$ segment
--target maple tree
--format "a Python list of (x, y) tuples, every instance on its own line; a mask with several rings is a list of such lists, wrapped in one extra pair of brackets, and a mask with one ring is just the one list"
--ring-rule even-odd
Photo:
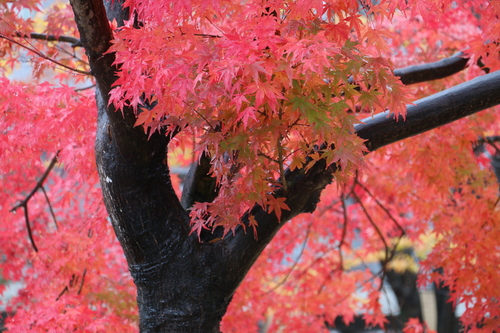
[[(411, 246), (421, 252), (420, 283), (440, 282), (449, 288), (452, 301), (467, 305), (461, 320), (467, 330), (490, 332), (500, 329), (498, 229), (498, 186), (487, 155), (500, 155), (493, 136), (500, 132), (494, 106), (500, 103), (499, 19), (500, 5), (497, 1), (401, 0), (371, 2), (290, 0), (208, 1), (71, 0), (69, 4), (56, 2), (47, 8), (36, 0), (0, 1), (2, 70), (0, 98), (2, 174), (1, 277), (23, 282), (24, 288), (9, 305), (14, 313), (7, 325), (14, 332), (60, 331), (177, 332), (247, 331), (263, 320), (270, 330), (319, 331), (340, 315), (348, 322), (360, 311), (369, 325), (385, 323), (378, 299), (385, 269), (375, 275), (366, 268), (366, 262), (380, 260), (384, 266), (405, 270), (408, 261), (397, 257), (401, 246)], [(18, 82), (7, 77), (28, 54), (33, 59), (34, 71), (30, 82)], [(192, 166), (183, 180), (171, 172), (172, 166)], [(423, 331), (418, 320), (409, 319), (406, 332)], [(369, 296), (365, 299), (356, 294), (360, 289)]]

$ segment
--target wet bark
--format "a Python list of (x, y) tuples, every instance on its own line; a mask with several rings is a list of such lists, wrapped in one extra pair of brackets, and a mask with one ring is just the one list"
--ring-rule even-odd
[[(113, 36), (108, 20), (116, 19), (119, 24), (130, 17), (126, 9), (121, 8), (122, 1), (82, 0), (71, 0), (76, 22), (96, 81), (96, 97), (98, 109), (98, 124), (95, 151), (105, 204), (118, 239), (122, 245), (132, 276), (137, 287), (141, 332), (220, 332), (220, 322), (235, 291), (255, 261), (284, 223), (299, 214), (314, 211), (322, 190), (332, 181), (336, 165), (328, 166), (321, 160), (306, 172), (304, 168), (286, 172), (288, 191), (277, 190), (275, 196), (284, 197), (291, 210), (284, 211), (280, 220), (257, 205), (250, 212), (258, 223), (258, 239), (239, 227), (234, 234), (216, 242), (200, 242), (195, 235), (189, 235), (189, 218), (186, 209), (193, 201), (188, 194), (183, 200), (184, 208), (171, 186), (169, 166), (164, 162), (168, 150), (169, 138), (157, 133), (148, 139), (141, 128), (134, 128), (135, 117), (133, 111), (127, 108), (117, 113), (109, 102), (108, 95), (116, 78), (113, 54), (104, 54), (110, 46)], [(370, 151), (395, 141), (411, 136), (500, 103), (500, 75), (493, 73), (464, 86), (464, 90), (471, 90), (480, 97), (469, 99), (460, 96), (462, 89), (450, 95), (446, 91), (434, 99), (423, 100), (408, 109), (407, 121), (396, 121), (389, 115), (374, 116), (355, 129), (365, 140)], [(196, 188), (207, 176), (206, 172), (193, 172), (186, 185), (194, 193), (204, 193), (206, 200), (212, 200), (217, 191)], [(241, 217), (243, 223), (247, 222), (247, 214)]]

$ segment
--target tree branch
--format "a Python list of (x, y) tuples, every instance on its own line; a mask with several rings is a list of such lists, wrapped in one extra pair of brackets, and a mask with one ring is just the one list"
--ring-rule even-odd
[(7, 40), (12, 43), (17, 45), (33, 53), (40, 57), (53, 63), (63, 68), (85, 75), (89, 75), (90, 73), (88, 72), (73, 68), (62, 63), (45, 55), (44, 53), (38, 50), (30, 44), (31, 48), (15, 40), (11, 37), (1, 34), (0, 33), (0, 38), (6, 39)]
[(49, 203), (50, 210), (55, 222), (55, 217), (53, 214), (52, 208), (49, 201), (44, 189), (43, 188), (43, 184), (51, 171), (57, 162), (59, 150), (52, 159), (49, 165), (40, 179), (30, 193), (19, 203), (13, 207), (10, 211), (14, 213), (17, 209), (22, 207), (24, 211), (24, 215), (27, 229), (29, 238), (33, 248), (38, 253), (38, 249), (35, 243), (32, 233), (29, 219), (28, 208), (28, 202), (39, 189), (42, 189), (44, 193), (48, 203)]
[(58, 226), (57, 220), (55, 214), (53, 210), (53, 208), (46, 191), (44, 187), (45, 186), (42, 186), (40, 187), (43, 193), (46, 200), (47, 204), (49, 208), (50, 213), (53, 219), (56, 229), (59, 229)]
[(48, 41), (53, 41), (70, 43), (73, 48), (79, 47), (83, 46), (82, 42), (78, 38), (70, 36), (57, 36), (48, 34), (36, 33), (30, 33), (29, 35), (25, 34), (24, 35), (18, 32), (16, 35), (17, 37), (34, 39)]
[(387, 145), (410, 137), (449, 123), (496, 105), (500, 104), (500, 70), (474, 79), (438, 93), (416, 101), (411, 105), (407, 106), (406, 120), (400, 115), (397, 120), (392, 112), (387, 111), (366, 119), (360, 124), (355, 125), (356, 133), (362, 138), (366, 140), (365, 144), (369, 151), (373, 151)]
[(403, 84), (408, 85), (428, 81), (439, 79), (455, 74), (466, 68), (469, 58), (464, 57), (464, 53), (460, 52), (452, 56), (438, 61), (436, 62), (419, 65), (415, 65), (399, 69), (394, 69), (394, 75), (400, 77)]
[(477, 146), (484, 145), (482, 144), (488, 143), (492, 143), (500, 141), (500, 136), (487, 136), (485, 137), (481, 137), (477, 140), (476, 145)]

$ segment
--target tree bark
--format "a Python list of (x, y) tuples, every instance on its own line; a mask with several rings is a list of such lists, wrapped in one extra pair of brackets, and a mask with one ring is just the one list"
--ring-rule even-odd
[[(280, 222), (274, 213), (270, 214), (259, 206), (255, 206), (250, 212), (258, 222), (258, 240), (242, 228), (218, 242), (199, 242), (196, 235), (190, 235), (189, 216), (173, 190), (168, 165), (164, 163), (170, 138), (157, 133), (148, 138), (142, 129), (134, 127), (135, 117), (133, 110), (126, 108), (118, 113), (109, 102), (109, 93), (115, 80), (117, 68), (113, 64), (115, 54), (105, 54), (111, 44), (113, 36), (108, 20), (116, 19), (119, 24), (129, 17), (128, 11), (120, 6), (124, 1), (71, 0), (76, 22), (96, 81), (96, 97), (98, 109), (98, 124), (95, 152), (104, 200), (112, 224), (123, 249), (138, 292), (137, 300), (139, 309), (141, 332), (220, 332), (220, 322), (235, 291), (260, 254), (286, 221), (302, 213), (314, 211), (322, 190), (332, 181), (336, 165), (327, 166), (323, 159), (306, 172), (304, 168), (286, 172), (288, 191), (277, 190), (274, 196), (286, 198), (290, 211), (283, 211)], [(366, 144), (370, 152), (382, 146), (422, 132), (500, 103), (500, 73), (493, 73), (439, 94), (416, 102), (416, 106), (409, 106), (406, 122), (385, 114), (374, 116), (355, 128), (359, 135), (367, 140)], [(194, 173), (187, 185), (191, 190), (206, 173)], [(191, 204), (190, 198), (183, 198), (184, 206)], [(241, 218), (245, 224), (248, 213)]]
[(394, 75), (399, 77), (403, 84), (407, 85), (422, 82), (444, 78), (465, 69), (470, 58), (465, 57), (462, 52), (458, 52), (458, 53), (450, 57), (442, 59), (436, 62), (427, 64), (415, 65), (395, 70)]

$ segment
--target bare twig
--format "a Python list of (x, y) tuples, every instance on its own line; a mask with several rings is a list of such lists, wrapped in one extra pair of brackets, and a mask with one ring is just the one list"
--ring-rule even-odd
[(359, 204), (364, 213), (368, 220), (375, 230), (384, 245), (387, 259), (389, 252), (389, 247), (387, 242), (380, 229), (371, 216), (364, 205), (363, 205), (362, 201), (357, 194), (353, 191), (351, 194), (353, 197)]
[[(208, 120), (207, 118), (195, 109), (193, 108), (192, 110), (197, 114), (206, 122), (213, 132), (217, 132), (217, 131)], [(189, 106), (185, 101), (184, 103), (188, 106)]]
[(370, 192), (366, 186), (365, 186), (357, 180), (356, 179), (356, 184), (360, 186), (375, 202), (387, 215), (394, 223), (401, 232), (401, 236), (405, 235), (405, 230), (393, 216), (385, 206)]
[(62, 295), (69, 291), (69, 290), (68, 286), (65, 286), (64, 288), (57, 297), (56, 300), (57, 301), (59, 300)]
[(280, 177), (283, 188), (285, 192), (288, 192), (288, 186), (285, 175), (284, 163), (282, 142), (283, 137), (280, 133), (278, 140), (277, 141), (277, 149), (278, 153), (279, 167)]
[(59, 66), (66, 69), (85, 75), (91, 75), (91, 73), (90, 72), (77, 69), (71, 67), (61, 63), (60, 62), (45, 55), (45, 54), (38, 50), (32, 45), (28, 42), (28, 44), (31, 46), (27, 46), (17, 41), (11, 37), (7, 36), (3, 34), (0, 34), (0, 38), (3, 38), (14, 44), (15, 44), (31, 52), (44, 59), (54, 63)]
[(84, 284), (86, 273), (86, 268), (84, 268), (83, 273), (81, 277), (81, 281), (78, 275), (72, 274), (71, 278), (68, 285), (66, 285), (56, 298), (57, 302), (64, 294), (69, 292), (71, 287), (72, 288), (80, 281), (79, 287), (76, 295), (80, 295)]
[(384, 274), (383, 277), (385, 277), (385, 273), (386, 265), (393, 259), (395, 255), (400, 242), (403, 237), (406, 233), (404, 229), (383, 204), (362, 184), (356, 179), (357, 186), (358, 184), (376, 203), (387, 215), (394, 223), (401, 232), (393, 246), (389, 255), (390, 256), (386, 256), (385, 260), (383, 261), (383, 265), (382, 269)]
[(265, 293), (268, 294), (274, 291), (281, 286), (286, 282), (300, 260), (303, 254), (306, 247), (309, 236), (312, 223), (309, 223), (306, 230), (306, 234), (303, 242), (301, 246), (300, 252), (296, 259), (282, 280), (274, 287)]
[(339, 264), (334, 269), (330, 270), (328, 274), (323, 280), (323, 281), (318, 289), (317, 294), (320, 294), (324, 288), (326, 284), (327, 280), (329, 280), (332, 275), (337, 271), (342, 272), (344, 269), (343, 256), (342, 247), (345, 243), (345, 239), (347, 232), (348, 221), (347, 208), (345, 204), (345, 195), (342, 191), (341, 198), (341, 202), (343, 210), (343, 220), (344, 220), (341, 238), (338, 247), (339, 260)]
[(53, 219), (56, 228), (58, 231), (58, 226), (55, 214), (54, 213), (53, 209), (47, 194), (45, 189), (44, 186), (42, 186), (40, 187), (44, 195), (46, 200), (49, 207), (49, 210)]
[(54, 157), (52, 158), (51, 162), (42, 176), (33, 189), (28, 195), (25, 199), (11, 209), (11, 212), (13, 212), (19, 208), (24, 207), (31, 198), (36, 192), (37, 190), (41, 188), (48, 175), (55, 165), (57, 163), (59, 151), (58, 151)]
[(368, 220), (375, 230), (382, 242), (383, 242), (385, 250), (385, 257), (382, 263), (382, 271), (381, 283), (379, 289), (381, 289), (383, 285), (383, 281), (385, 277), (386, 273), (386, 265), (391, 258), (390, 257), (390, 249), (387, 242), (380, 229), (371, 216), (364, 205), (363, 205), (362, 201), (357, 194), (353, 191), (351, 194), (353, 197), (359, 204)]
[(81, 281), (80, 286), (77, 293), (79, 296), (81, 292), (83, 287), (86, 274), (86, 269), (85, 267), (83, 272)]
[(345, 197), (343, 192), (341, 195), (341, 200), (343, 211), (343, 217), (344, 221), (342, 233), (340, 242), (338, 247), (339, 253), (339, 265), (341, 270), (343, 270), (343, 259), (342, 246), (344, 245), (347, 232), (348, 218), (347, 212), (347, 208), (345, 202)]
[[(53, 169), (58, 159), (59, 150), (53, 158), (52, 158), (51, 162), (46, 170), (31, 192), (19, 203), (13, 207), (10, 211), (14, 213), (17, 209), (22, 207), (24, 211), (25, 220), (30, 241), (35, 252), (38, 252), (38, 249), (34, 241), (31, 229), (28, 212), (28, 203), (30, 199), (31, 199), (38, 189), (43, 189), (43, 184), (52, 169)], [(51, 207), (49, 201), (49, 205), (52, 215), (53, 213)], [(55, 216), (54, 219), (55, 222)]]
[(32, 233), (29, 220), (28, 207), (26, 204), (24, 207), (24, 213), (25, 221), (29, 238), (33, 248), (35, 252), (38, 252), (38, 249), (35, 243)]
[(206, 38), (221, 38), (224, 36), (209, 34), (194, 34), (194, 36)]
[(95, 86), (96, 88), (96, 84), (92, 84), (92, 85), (85, 87), (81, 88), (77, 88), (73, 90), (76, 92), (78, 92), (94, 88)]
[(60, 46), (61, 45), (56, 45), (55, 47), (58, 51), (63, 53), (67, 55), (75, 60), (88, 66), (90, 64), (84, 60), (77, 56), (75, 52), (71, 52), (64, 47)]

